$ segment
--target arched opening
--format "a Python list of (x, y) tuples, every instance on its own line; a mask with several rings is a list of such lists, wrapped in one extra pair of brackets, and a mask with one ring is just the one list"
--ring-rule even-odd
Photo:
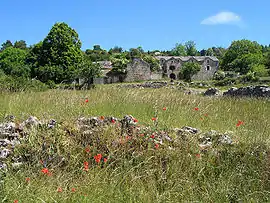
[(175, 80), (176, 79), (176, 75), (173, 73), (170, 74), (170, 79)]
[(175, 66), (172, 65), (168, 68), (172, 71), (176, 70), (175, 69)]

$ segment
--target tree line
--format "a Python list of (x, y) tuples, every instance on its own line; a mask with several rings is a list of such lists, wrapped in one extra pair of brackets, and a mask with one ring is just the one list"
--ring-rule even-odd
[(100, 76), (101, 71), (101, 67), (95, 62), (108, 60), (112, 62), (113, 66), (113, 71), (124, 73), (127, 64), (134, 58), (141, 58), (150, 64), (151, 70), (154, 71), (159, 69), (159, 61), (154, 57), (158, 54), (166, 56), (216, 56), (220, 61), (220, 69), (224, 71), (231, 71), (242, 74), (251, 74), (259, 76), (269, 76), (270, 64), (270, 46), (265, 46), (253, 41), (243, 39), (232, 42), (228, 48), (218, 47), (213, 47), (201, 50), (197, 50), (195, 41), (191, 41), (181, 44), (176, 44), (174, 48), (168, 51), (156, 50), (148, 51), (144, 51), (142, 47), (133, 48), (126, 50), (118, 46), (116, 46), (108, 50), (102, 49), (100, 45), (94, 45), (92, 49), (81, 50), (82, 45), (77, 32), (65, 23), (56, 23), (51, 29), (46, 37), (38, 43), (28, 47), (24, 40), (15, 41), (13, 44), (9, 39), (1, 45), (0, 52), (0, 77), (7, 76), (17, 78), (34, 78), (48, 84), (53, 83), (58, 84), (64, 82), (69, 82), (78, 78), (84, 78), (91, 82), (91, 78)]

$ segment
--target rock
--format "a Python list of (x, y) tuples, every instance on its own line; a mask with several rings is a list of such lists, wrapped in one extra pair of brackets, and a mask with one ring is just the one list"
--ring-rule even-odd
[(51, 129), (55, 127), (57, 123), (56, 120), (52, 119), (51, 119), (48, 124), (48, 128)]
[(227, 91), (222, 94), (225, 96), (242, 96), (259, 97), (270, 97), (270, 87), (266, 85), (263, 85), (259, 86), (250, 86), (238, 88), (232, 87), (234, 88), (231, 88)]
[(5, 163), (1, 162), (0, 163), (0, 170), (7, 170), (7, 165)]
[(22, 129), (25, 127), (30, 128), (32, 127), (36, 127), (42, 124), (41, 123), (37, 118), (38, 117), (32, 116), (31, 116), (21, 124), (20, 127)]
[(12, 167), (15, 168), (21, 167), (20, 166), (24, 163), (20, 162), (14, 162), (16, 163), (12, 163)]
[(0, 151), (0, 159), (5, 159), (10, 155), (11, 151), (11, 150), (5, 148), (1, 150)]
[(219, 90), (216, 88), (211, 88), (207, 89), (204, 93), (204, 96), (214, 96), (219, 94)]
[(174, 132), (175, 130), (177, 136), (180, 136), (183, 140), (187, 140), (188, 139), (193, 135), (197, 134), (201, 131), (198, 129), (187, 126), (184, 127), (180, 129), (178, 128), (174, 129)]

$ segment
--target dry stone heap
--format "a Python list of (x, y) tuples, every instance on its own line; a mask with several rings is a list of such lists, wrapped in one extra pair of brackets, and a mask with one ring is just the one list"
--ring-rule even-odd
[(250, 86), (238, 88), (234, 87), (231, 88), (227, 91), (222, 94), (225, 96), (242, 96), (259, 97), (270, 97), (270, 87), (266, 85), (262, 85), (260, 86)]

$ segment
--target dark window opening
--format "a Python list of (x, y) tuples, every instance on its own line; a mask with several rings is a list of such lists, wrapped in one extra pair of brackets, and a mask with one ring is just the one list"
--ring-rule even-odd
[(210, 70), (210, 66), (208, 65), (207, 64), (206, 70), (209, 71)]
[(175, 69), (175, 66), (171, 66), (168, 68), (172, 71), (176, 70)]
[(173, 73), (170, 74), (170, 79), (175, 80), (176, 79), (176, 75)]

